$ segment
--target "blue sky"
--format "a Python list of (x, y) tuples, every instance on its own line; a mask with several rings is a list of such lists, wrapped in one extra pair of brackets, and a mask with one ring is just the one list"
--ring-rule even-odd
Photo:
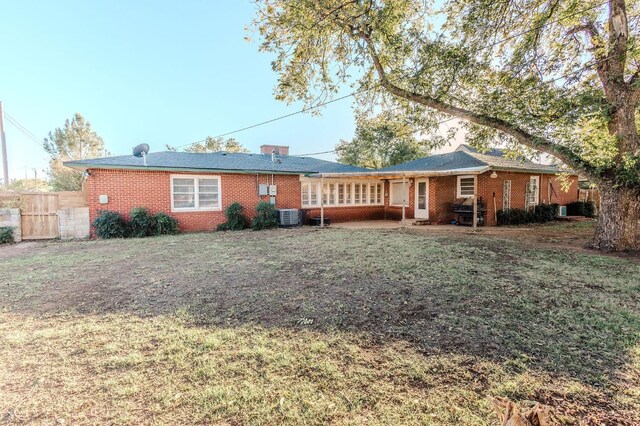
[[(0, 1), (0, 37), (4, 41), (0, 71), (0, 97), (8, 114), (41, 139), (77, 112), (82, 113), (105, 141), (107, 149), (116, 154), (128, 154), (134, 145), (146, 141), (154, 151), (162, 150), (165, 144), (181, 145), (301, 109), (301, 104), (289, 105), (276, 101), (272, 95), (277, 75), (270, 69), (270, 55), (258, 52), (258, 43), (245, 41), (245, 28), (251, 21), (255, 7), (246, 0), (209, 1), (205, 0), (179, 1), (92, 2), (70, 1), (4, 1)], [(351, 98), (327, 106), (320, 117), (304, 114), (233, 135), (254, 152), (262, 143), (277, 143), (291, 146), (291, 154), (298, 154), (330, 150), (341, 139), (353, 136), (354, 124)], [(31, 178), (34, 167), (41, 173), (47, 164), (45, 151), (5, 120), (11, 177), (24, 177), (26, 167)]]
[[(104, 140), (109, 151), (116, 155), (129, 155), (133, 146), (145, 142), (155, 151), (163, 150), (166, 143), (177, 146), (227, 132), (299, 110), (302, 104), (287, 105), (274, 99), (272, 92), (278, 77), (270, 68), (271, 56), (258, 52), (258, 42), (245, 42), (246, 30), (254, 15), (254, 5), (248, 0), (134, 1), (89, 2), (62, 0), (53, 2), (0, 0), (0, 38), (3, 42), (0, 64), (0, 99), (4, 102), (5, 112), (41, 139), (77, 112), (82, 113)], [(261, 143), (290, 145), (292, 155), (331, 150), (340, 139), (350, 139), (354, 133), (353, 102), (350, 98), (332, 104), (323, 109), (321, 117), (303, 114), (233, 135), (252, 151), (257, 151)], [(47, 166), (47, 156), (41, 147), (6, 120), (10, 178), (32, 177), (34, 167), (40, 177)], [(318, 158), (334, 159), (332, 153)], [(350, 93), (346, 86), (341, 94)]]

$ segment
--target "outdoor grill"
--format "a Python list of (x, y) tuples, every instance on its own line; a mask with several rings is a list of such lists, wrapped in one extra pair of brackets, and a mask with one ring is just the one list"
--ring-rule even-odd
[[(473, 198), (460, 198), (455, 201), (452, 207), (456, 218), (456, 225), (473, 226)], [(486, 206), (481, 196), (480, 198), (479, 196), (477, 204), (477, 225), (482, 226), (485, 224)]]

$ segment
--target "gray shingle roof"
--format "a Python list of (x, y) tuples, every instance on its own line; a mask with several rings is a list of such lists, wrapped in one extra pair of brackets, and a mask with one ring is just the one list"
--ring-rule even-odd
[(462, 151), (455, 151), (455, 152), (433, 155), (381, 169), (379, 171), (383, 172), (392, 171), (440, 171), (462, 169), (487, 166), (484, 162), (473, 157)]
[(542, 164), (536, 163), (523, 159), (513, 159), (499, 156), (474, 153), (466, 153), (467, 155), (472, 156), (478, 160), (483, 162), (489, 166), (496, 169), (510, 170), (535, 171), (550, 173), (556, 173), (562, 171), (560, 167), (556, 165)]
[[(497, 148), (487, 148), (489, 149), (481, 154), (501, 157), (505, 155), (505, 154), (504, 150)], [(471, 153), (480, 153), (477, 149), (467, 144), (460, 144), (456, 150), (457, 151), (463, 151)]]
[(276, 156), (276, 162), (272, 162), (271, 155), (258, 154), (218, 152), (210, 153), (194, 153), (166, 151), (150, 153), (146, 157), (147, 164), (145, 168), (143, 159), (129, 155), (70, 161), (64, 162), (65, 166), (76, 168), (105, 168), (148, 169), (155, 170), (162, 169), (171, 170), (218, 171), (292, 173), (331, 173), (358, 172), (369, 171), (364, 168), (307, 157), (285, 156)]
[(529, 161), (517, 159), (512, 159), (496, 155), (489, 155), (467, 152), (462, 150), (449, 153), (433, 155), (393, 166), (381, 169), (380, 172), (395, 171), (441, 171), (474, 168), (488, 166), (495, 169), (521, 171), (529, 171), (551, 173), (556, 173), (562, 170), (557, 166), (540, 164)]

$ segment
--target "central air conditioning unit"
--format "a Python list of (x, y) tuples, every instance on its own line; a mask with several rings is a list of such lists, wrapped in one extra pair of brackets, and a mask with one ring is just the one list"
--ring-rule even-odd
[(283, 227), (292, 226), (297, 226), (299, 223), (299, 211), (296, 209), (278, 209), (278, 225)]
[(566, 217), (567, 215), (567, 206), (559, 206), (558, 209), (558, 216), (561, 217)]

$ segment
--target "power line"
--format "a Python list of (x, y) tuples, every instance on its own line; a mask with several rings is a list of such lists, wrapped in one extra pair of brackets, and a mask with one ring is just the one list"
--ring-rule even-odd
[[(284, 119), (289, 117), (320, 108), (320, 107), (336, 102), (340, 101), (364, 92), (371, 89), (367, 88), (337, 98), (308, 107), (302, 109), (288, 114), (271, 119), (251, 125), (215, 136), (213, 138), (218, 138), (226, 136), (247, 130), (267, 124)], [(179, 148), (199, 143), (206, 142), (206, 139), (177, 146), (175, 148)]]
[[(378, 82), (374, 87), (362, 89), (332, 100), (320, 103), (316, 105), (304, 108), (300, 110), (251, 125), (214, 136), (213, 138), (218, 138), (241, 132), (277, 121), (323, 107), (332, 103), (352, 97), (358, 94), (366, 92), (381, 85)], [(485, 50), (533, 31), (537, 31), (547, 26), (592, 10), (607, 4), (609, 2), (604, 2), (559, 18), (554, 21), (549, 21), (539, 26), (512, 35), (485, 46), (479, 48), (475, 51), (480, 51)], [(205, 139), (177, 146), (174, 148), (180, 148), (207, 141)]]
[(293, 157), (301, 157), (317, 155), (333, 153), (337, 151), (337, 150), (334, 149), (334, 150), (319, 152), (303, 154), (291, 155)]
[(4, 115), (13, 126), (15, 127), (32, 141), (36, 143), (38, 146), (42, 148), (42, 142), (31, 132), (14, 118), (9, 115), (9, 114), (5, 112)]
[(21, 128), (27, 133), (28, 133), (30, 137), (35, 139), (39, 142), (39, 138), (33, 133), (29, 131), (26, 127), (21, 124), (14, 118), (7, 113), (5, 111), (5, 116), (9, 119), (17, 126)]

